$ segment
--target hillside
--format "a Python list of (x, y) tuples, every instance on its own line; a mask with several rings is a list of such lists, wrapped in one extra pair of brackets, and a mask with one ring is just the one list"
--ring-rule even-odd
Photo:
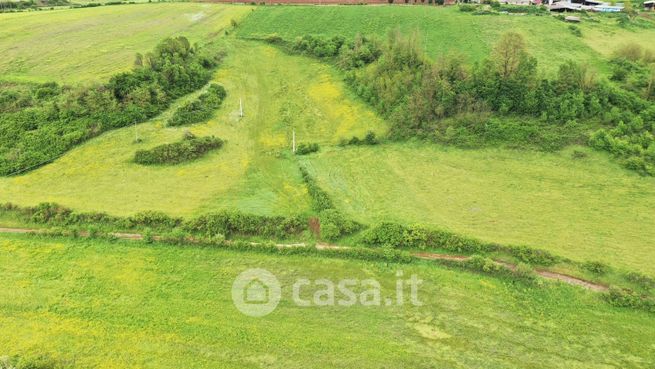
[[(259, 214), (287, 214), (308, 212), (308, 200), (295, 163), (289, 157), (292, 129), (296, 130), (299, 142), (319, 142), (323, 144), (333, 144), (350, 135), (362, 135), (369, 130), (384, 134), (386, 125), (360, 102), (353, 100), (330, 68), (318, 62), (312, 62), (305, 58), (288, 56), (272, 47), (256, 43), (231, 40), (222, 46), (228, 56), (212, 80), (227, 87), (228, 96), (218, 114), (208, 122), (187, 127), (165, 127), (165, 121), (181, 102), (151, 121), (136, 127), (141, 143), (134, 144), (135, 126), (118, 129), (91, 140), (66, 154), (52, 164), (18, 177), (0, 178), (0, 202), (13, 202), (24, 205), (35, 205), (46, 200), (86, 211), (104, 211), (118, 215), (127, 215), (146, 210), (159, 210), (174, 215), (187, 215), (227, 208), (233, 208)], [(135, 151), (178, 140), (187, 129), (198, 135), (214, 135), (228, 141), (224, 149), (201, 160), (179, 166), (165, 167), (144, 167), (131, 162)], [(239, 100), (244, 104), (245, 117), (239, 118)]]
[[(600, 368), (612, 365), (624, 368), (644, 368), (654, 361), (652, 346), (655, 333), (651, 314), (608, 307), (592, 293), (568, 286), (522, 287), (493, 278), (439, 268), (429, 264), (406, 265), (293, 256), (277, 256), (190, 247), (155, 245), (142, 247), (125, 242), (90, 241), (62, 239), (35, 239), (23, 236), (0, 236), (0, 279), (7, 288), (0, 290), (0, 328), (0, 346), (16, 354), (29, 355), (35, 348), (57, 360), (75, 363), (76, 367), (135, 367), (166, 368), (179, 365), (188, 368), (237, 368), (271, 367), (276, 368), (369, 368), (392, 367), (432, 368), (436, 366), (484, 368), (573, 367)], [(256, 321), (238, 312), (228, 297), (233, 276), (249, 267), (263, 267), (275, 273), (286, 288), (298, 277), (345, 278), (376, 278), (388, 294), (392, 293), (397, 269), (407, 276), (415, 273), (427, 281), (421, 295), (423, 306), (402, 306), (298, 307), (292, 303), (289, 291), (273, 313)]]
[(552, 16), (512, 15), (476, 15), (459, 11), (457, 7), (392, 7), (380, 6), (358, 7), (260, 7), (244, 21), (238, 32), (242, 37), (261, 37), (275, 34), (290, 40), (307, 34), (329, 36), (339, 35), (351, 38), (358, 34), (385, 38), (389, 31), (397, 28), (406, 33), (418, 31), (427, 54), (434, 58), (450, 54), (463, 54), (471, 62), (480, 61), (488, 56), (494, 44), (503, 33), (510, 31), (518, 32), (525, 37), (529, 52), (537, 58), (545, 73), (553, 73), (566, 59), (588, 64), (600, 73), (609, 73), (605, 58), (610, 56), (620, 47), (631, 42), (650, 48), (649, 40), (655, 37), (655, 24), (647, 21), (641, 26), (619, 27), (616, 19), (610, 16), (591, 14), (593, 21), (585, 20), (577, 26), (582, 30), (582, 37), (575, 36), (569, 29), (570, 25)]
[[(650, 15), (585, 14), (575, 27), (535, 6), (526, 14), (500, 12), (501, 4), (450, 6), (280, 6), (143, 2), (0, 14), (0, 255), (0, 341), (0, 369), (161, 368), (652, 368), (655, 364), (655, 102), (655, 22)], [(272, 298), (280, 301), (268, 315), (249, 315), (240, 304), (250, 300), (256, 308)], [(269, 277), (240, 280), (253, 269), (264, 269), (283, 285), (277, 292)]]
[(239, 20), (250, 12), (249, 7), (233, 7), (192, 3), (164, 3), (160, 4), (141, 4), (47, 11), (1, 14), (0, 41), (0, 80), (39, 82), (79, 83), (92, 81), (103, 82), (114, 74), (128, 70), (132, 67), (136, 53), (148, 51), (164, 38), (183, 34), (193, 42), (202, 42), (214, 37), (230, 25), (232, 19)]

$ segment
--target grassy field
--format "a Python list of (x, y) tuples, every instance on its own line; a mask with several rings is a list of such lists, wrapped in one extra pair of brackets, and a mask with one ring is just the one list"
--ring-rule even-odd
[(377, 147), (337, 149), (306, 159), (306, 164), (321, 186), (331, 194), (339, 208), (359, 221), (370, 223), (387, 220), (409, 223), (423, 223), (478, 237), (489, 241), (536, 246), (576, 260), (594, 260), (655, 275), (655, 249), (652, 244), (655, 234), (655, 229), (649, 225), (655, 224), (655, 179), (642, 177), (619, 167), (604, 155), (586, 150), (588, 158), (572, 159), (572, 148), (555, 154), (494, 149), (482, 150), (462, 150), (422, 144), (395, 144)]
[(114, 74), (131, 68), (136, 53), (149, 51), (164, 38), (171, 36), (185, 35), (193, 42), (205, 41), (218, 35), (229, 26), (232, 19), (239, 20), (250, 12), (251, 8), (244, 6), (227, 6), (212, 4), (186, 3), (159, 3), (62, 10), (42, 12), (32, 12), (0, 14), (0, 79), (8, 80), (45, 82), (54, 81), (71, 83), (93, 81), (104, 81)]
[(335, 7), (261, 7), (245, 20), (237, 34), (246, 37), (259, 37), (275, 33), (289, 40), (306, 34), (341, 35), (352, 38), (356, 34), (384, 36), (391, 29), (398, 28), (405, 32), (419, 30), (428, 55), (435, 57), (449, 53), (462, 54), (468, 57), (470, 61), (477, 61), (487, 57), (500, 35), (511, 30), (523, 34), (526, 40), (529, 52), (538, 59), (540, 67), (547, 72), (556, 71), (559, 65), (569, 59), (588, 64), (601, 73), (605, 73), (608, 69), (603, 57), (610, 54), (627, 41), (634, 41), (646, 47), (654, 48), (649, 40), (655, 37), (655, 27), (648, 29), (626, 29), (618, 27), (614, 19), (597, 16), (599, 23), (583, 22), (580, 26), (584, 35), (578, 38), (568, 29), (569, 25), (551, 16), (518, 16), (514, 15), (482, 16), (459, 11), (457, 7), (414, 7), (380, 6), (358, 7), (349, 6)]
[[(308, 211), (309, 201), (295, 162), (290, 156), (291, 134), (295, 128), (298, 142), (318, 142), (323, 145), (336, 143), (341, 138), (365, 134), (369, 129), (384, 134), (387, 125), (362, 104), (349, 96), (343, 84), (329, 66), (305, 58), (288, 56), (272, 47), (263, 44), (230, 39), (224, 43), (228, 56), (213, 80), (225, 86), (228, 96), (216, 117), (209, 122), (188, 127), (164, 127), (165, 122), (175, 107), (152, 121), (138, 126), (138, 134), (144, 143), (134, 144), (135, 128), (131, 127), (110, 132), (79, 146), (51, 164), (22, 176), (0, 179), (0, 202), (9, 201), (24, 205), (32, 205), (45, 201), (52, 201), (84, 211), (104, 211), (119, 215), (131, 214), (143, 210), (159, 210), (176, 215), (188, 215), (224, 208), (235, 208), (256, 214), (296, 214)], [(139, 165), (131, 162), (135, 151), (179, 140), (186, 129), (198, 135), (214, 135), (228, 141), (224, 148), (197, 161), (182, 165), (157, 167)], [(244, 103), (245, 118), (239, 119), (239, 99)]]
[[(316, 258), (269, 256), (208, 249), (69, 239), (39, 239), (26, 236), (0, 236), (0, 301), (0, 354), (25, 355), (43, 353), (81, 368), (172, 368), (305, 368), (309, 366), (325, 368), (538, 368), (649, 368), (655, 363), (653, 315), (614, 308), (603, 302), (597, 294), (566, 286), (521, 287), (502, 280), (439, 268), (429, 264), (395, 265)], [(398, 269), (425, 280), (418, 293), (423, 306), (347, 307), (298, 307), (292, 304), (290, 286), (296, 278), (359, 279), (374, 278), (382, 284), (382, 295), (393, 293)], [(251, 267), (264, 268), (274, 273), (283, 285), (282, 300), (276, 311), (263, 318), (253, 318), (240, 314), (231, 303), (230, 288), (236, 275)]]

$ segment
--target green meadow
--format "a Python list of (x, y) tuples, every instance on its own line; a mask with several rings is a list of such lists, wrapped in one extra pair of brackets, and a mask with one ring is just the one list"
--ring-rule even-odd
[[(570, 148), (557, 153), (494, 149), (466, 150), (419, 143), (385, 145), (377, 147), (334, 149), (306, 159), (307, 167), (337, 202), (337, 206), (358, 221), (369, 223), (384, 221), (424, 224), (470, 235), (493, 242), (536, 246), (579, 261), (595, 260), (632, 270), (655, 274), (651, 260), (655, 259), (655, 250), (652, 246), (655, 229), (644, 225), (655, 223), (655, 180), (632, 173), (611, 162), (605, 155), (580, 148)], [(577, 160), (571, 156), (574, 150), (587, 152), (588, 156)]]
[(180, 35), (186, 36), (192, 42), (203, 42), (221, 35), (222, 31), (229, 27), (232, 19), (238, 21), (250, 12), (250, 7), (228, 6), (194, 3), (158, 3), (61, 10), (0, 14), (0, 80), (43, 82), (57, 81), (63, 83), (97, 82), (104, 81), (116, 73), (128, 70), (132, 67), (136, 52), (147, 53), (164, 38)]
[(476, 15), (459, 11), (457, 7), (394, 6), (340, 7), (260, 7), (245, 20), (237, 34), (244, 37), (262, 37), (273, 34), (290, 39), (308, 34), (329, 36), (338, 35), (353, 37), (357, 34), (385, 38), (389, 31), (397, 28), (404, 32), (419, 31), (426, 52), (434, 58), (450, 54), (462, 54), (472, 62), (482, 60), (488, 56), (494, 44), (503, 33), (511, 30), (524, 36), (530, 53), (538, 59), (541, 69), (549, 73), (556, 71), (560, 64), (568, 60), (586, 63), (602, 74), (609, 70), (603, 58), (628, 42), (635, 42), (645, 47), (653, 47), (650, 41), (655, 35), (655, 28), (619, 28), (615, 19), (609, 17), (594, 15), (595, 22), (587, 21), (581, 22), (582, 37), (575, 36), (569, 29), (569, 24), (550, 16), (492, 15)]
[[(430, 58), (462, 53), (462, 63), (485, 60), (500, 37), (510, 29), (521, 34), (543, 73), (552, 74), (570, 58), (605, 76), (610, 72), (609, 59), (618, 47), (634, 42), (651, 49), (655, 30), (647, 21), (619, 27), (614, 16), (593, 15), (578, 25), (582, 36), (576, 36), (563, 21), (551, 16), (476, 15), (459, 11), (458, 7), (396, 6), (250, 6), (203, 3), (144, 3), (140, 4), (0, 14), (0, 81), (8, 85), (54, 81), (71, 86), (89, 86), (133, 67), (136, 53), (147, 53), (166, 37), (185, 35), (191, 42), (226, 51), (225, 57), (206, 86), (173, 102), (169, 108), (146, 122), (79, 139), (79, 144), (48, 164), (14, 176), (0, 177), (0, 202), (26, 207), (50, 201), (75, 211), (58, 224), (55, 206), (24, 213), (6, 206), (0, 227), (53, 227), (49, 236), (0, 234), (0, 368), (3, 355), (30, 358), (41, 354), (69, 368), (564, 368), (654, 368), (655, 326), (647, 297), (652, 299), (651, 277), (655, 276), (655, 177), (641, 176), (605, 152), (578, 145), (547, 153), (512, 143), (466, 150), (421, 139), (390, 139), (394, 120), (383, 118), (348, 85), (348, 73), (332, 64), (333, 59), (295, 55), (286, 48), (256, 40), (276, 34), (288, 42), (306, 34), (352, 38), (359, 33), (384, 39), (391, 29), (421, 33), (421, 44)], [(156, 213), (143, 215), (137, 228), (105, 229), (116, 223), (74, 223), (78, 212), (99, 212), (124, 217), (151, 210), (186, 219), (227, 209), (238, 223), (223, 246), (237, 245), (241, 227), (255, 230), (245, 234), (262, 243), (259, 220), (239, 213), (273, 216), (295, 216), (314, 217), (329, 225), (324, 213), (361, 223), (364, 229), (383, 222), (426, 226), (493, 243), (538, 248), (579, 263), (533, 263), (600, 283), (639, 288), (634, 295), (627, 292), (608, 302), (608, 294), (533, 276), (531, 266), (520, 264), (514, 272), (496, 271), (487, 264), (474, 267), (414, 259), (409, 264), (331, 258), (320, 253), (288, 255), (220, 248), (221, 235), (212, 235), (213, 247), (199, 247), (196, 238), (175, 244), (76, 237), (83, 233), (138, 231), (151, 241), (152, 232), (179, 240), (189, 235)], [(300, 307), (292, 302), (291, 286), (296, 279), (376, 279), (386, 294), (393, 294), (399, 271), (407, 278), (414, 274), (424, 281), (418, 293), (423, 305)], [(257, 319), (238, 312), (230, 298), (233, 279), (248, 268), (264, 268), (274, 273), (283, 285), (282, 302), (272, 314)], [(175, 165), (141, 165), (134, 162), (135, 152), (181, 141), (188, 134), (224, 139), (222, 147), (194, 160)], [(223, 86), (228, 95), (209, 120), (173, 128), (166, 125), (177, 109), (201, 95), (213, 82)], [(304, 181), (299, 167), (304, 167), (335, 207), (323, 213), (316, 208), (316, 188)], [(158, 92), (146, 77), (135, 88), (127, 78), (120, 85), (145, 102)], [(17, 119), (6, 124), (27, 137), (39, 129), (39, 120)], [(300, 156), (291, 152), (293, 136), (298, 144), (319, 144), (318, 152)], [(362, 247), (362, 232), (344, 235), (334, 244)], [(364, 136), (373, 131), (381, 143), (343, 145), (344, 140)], [(328, 242), (303, 230), (283, 242)], [(106, 92), (117, 105), (118, 90), (106, 86), (95, 91), (100, 108)], [(9, 115), (22, 108), (0, 93), (0, 105)], [(203, 219), (195, 230), (216, 226), (217, 218)], [(72, 237), (55, 237), (56, 226), (67, 227)], [(388, 251), (351, 248), (352, 255)], [(581, 126), (598, 128), (608, 122), (597, 120)], [(34, 89), (34, 96), (48, 95), (48, 89)], [(523, 259), (512, 253), (511, 263)], [(504, 115), (490, 111), (500, 122)], [(508, 258), (499, 252), (490, 257)]]
[[(318, 142), (329, 146), (350, 135), (364, 135), (369, 129), (384, 135), (387, 125), (362, 103), (351, 98), (343, 83), (330, 67), (307, 58), (288, 56), (273, 47), (258, 43), (230, 39), (221, 45), (227, 52), (227, 58), (212, 80), (226, 87), (228, 95), (217, 115), (208, 122), (187, 127), (166, 127), (165, 122), (181, 102), (150, 122), (109, 132), (87, 142), (72, 150), (53, 163), (21, 176), (0, 178), (0, 203), (9, 201), (24, 205), (35, 205), (43, 201), (55, 202), (83, 211), (105, 211), (111, 214), (127, 215), (146, 210), (160, 210), (172, 215), (191, 215), (219, 209), (233, 208), (252, 213), (271, 215), (303, 213), (309, 211), (309, 201), (296, 164), (290, 153), (293, 129), (299, 142)], [(144, 166), (131, 162), (136, 151), (179, 140), (187, 130), (199, 136), (214, 135), (228, 141), (222, 149), (194, 162), (173, 166)], [(244, 118), (239, 117), (240, 100), (244, 108)], [(136, 135), (144, 142), (134, 144)]]
[[(262, 255), (221, 250), (123, 242), (36, 238), (28, 236), (0, 236), (0, 282), (5, 288), (0, 289), (0, 347), (27, 357), (36, 351), (79, 368), (263, 368), (433, 368), (437, 367), (532, 368), (649, 368), (654, 364), (655, 327), (648, 313), (610, 307), (596, 294), (569, 286), (550, 284), (530, 287), (495, 278), (448, 270), (426, 263), (400, 265), (310, 257)], [(419, 307), (406, 304), (401, 306), (297, 307), (291, 297), (291, 286), (297, 278), (339, 280), (343, 278), (379, 280), (383, 297), (395, 293), (396, 273), (401, 270), (406, 277), (415, 274), (424, 281), (418, 291)], [(265, 268), (276, 275), (282, 286), (282, 301), (275, 311), (261, 319), (241, 315), (231, 301), (232, 280), (246, 268)]]

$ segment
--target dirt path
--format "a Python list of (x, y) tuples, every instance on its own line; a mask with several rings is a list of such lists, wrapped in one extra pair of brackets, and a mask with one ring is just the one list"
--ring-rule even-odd
[[(565, 274), (536, 269), (535, 273), (540, 276), (547, 279), (561, 281), (569, 284), (583, 287), (594, 291), (603, 292), (608, 290), (608, 287), (600, 284), (595, 283)], [(471, 257), (444, 254), (426, 253), (414, 253), (411, 255), (419, 259), (432, 260), (445, 260), (464, 261), (469, 259)], [(516, 270), (516, 265), (502, 261), (494, 260), (497, 263), (511, 270)]]
[[(599, 284), (568, 275), (544, 270), (537, 269), (534, 273), (546, 279), (555, 280), (581, 287), (594, 291), (603, 292), (608, 290), (607, 286)], [(461, 262), (468, 260), (469, 256), (422, 252), (419, 252), (410, 254), (415, 258), (425, 260), (447, 260)], [(23, 234), (36, 234), (43, 233), (45, 230), (36, 229), (22, 228), (0, 227), (0, 233)], [(117, 232), (108, 234), (120, 239), (129, 240), (141, 240), (144, 238), (142, 234), (132, 233), (121, 233)], [(327, 244), (321, 243), (317, 243), (315, 247), (319, 250), (331, 250), (348, 249), (351, 247)], [(306, 243), (297, 243), (287, 244), (277, 243), (276, 246), (281, 248), (298, 247), (306, 247)], [(495, 260), (495, 262), (511, 270), (516, 270), (516, 265), (501, 261)], [(89, 236), (88, 232), (80, 232), (81, 236), (85, 237)], [(153, 239), (160, 239), (160, 237), (154, 236)], [(252, 242), (251, 244), (256, 245), (260, 243)]]

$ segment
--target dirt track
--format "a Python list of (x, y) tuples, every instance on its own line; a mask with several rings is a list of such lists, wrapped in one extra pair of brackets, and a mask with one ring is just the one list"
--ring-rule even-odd
[[(569, 284), (585, 288), (593, 291), (602, 292), (607, 291), (608, 287), (603, 285), (564, 274), (543, 270), (535, 270), (536, 274), (546, 279), (557, 280)], [(433, 253), (421, 252), (411, 254), (414, 258), (426, 260), (447, 260), (461, 262), (471, 258), (467, 256)], [(8, 228), (0, 227), (0, 233), (25, 234), (40, 234), (44, 230), (24, 228)], [(114, 237), (127, 240), (142, 240), (144, 235), (133, 233), (109, 233)], [(315, 247), (319, 250), (332, 250), (347, 249), (350, 247), (318, 243)], [(277, 247), (306, 247), (305, 243), (294, 243), (292, 244), (276, 244)], [(496, 262), (512, 270), (516, 270), (516, 265), (500, 261)], [(82, 232), (81, 236), (87, 237), (88, 233)], [(159, 237), (152, 237), (156, 239)]]

